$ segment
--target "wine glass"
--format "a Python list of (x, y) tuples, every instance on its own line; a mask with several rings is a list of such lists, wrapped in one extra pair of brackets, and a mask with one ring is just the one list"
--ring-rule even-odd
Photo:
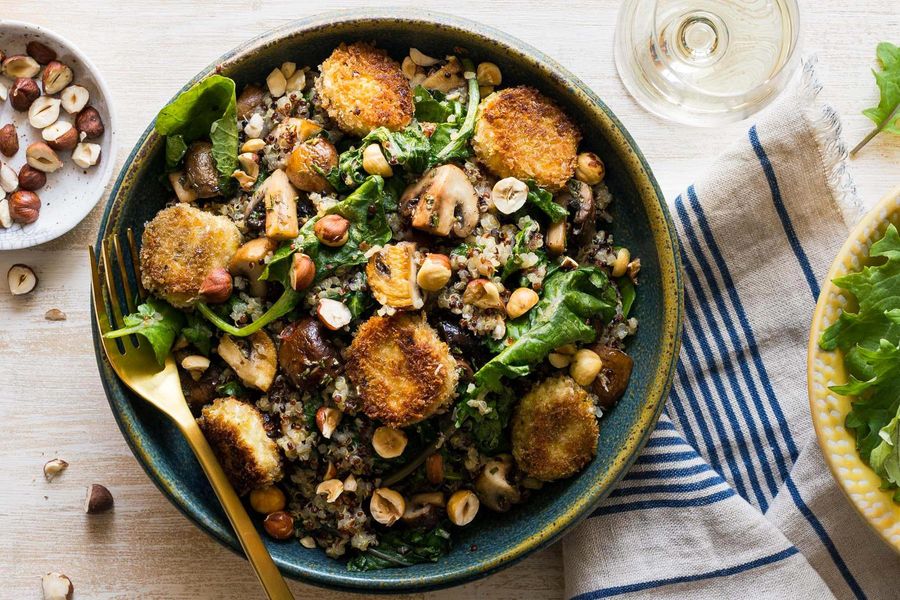
[(798, 63), (799, 11), (796, 0), (624, 0), (618, 19), (615, 44), (615, 57), (618, 71), (627, 89), (642, 106), (661, 117), (695, 126), (713, 126), (746, 118), (772, 101), (795, 73)]

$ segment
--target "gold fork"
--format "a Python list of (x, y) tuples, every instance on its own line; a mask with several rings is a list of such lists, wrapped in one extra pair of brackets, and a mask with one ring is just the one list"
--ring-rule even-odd
[[(136, 309), (135, 302), (146, 297), (146, 292), (141, 285), (138, 258), (133, 232), (129, 228), (127, 232), (128, 248), (135, 284), (134, 289), (128, 278), (128, 265), (117, 235), (103, 240), (101, 244), (102, 261), (99, 265), (93, 247), (89, 247), (92, 277), (92, 299), (95, 317), (104, 351), (111, 366), (123, 383), (167, 416), (178, 427), (196, 456), (227, 516), (245, 553), (269, 599), (292, 600), (292, 595), (243, 505), (226, 476), (191, 412), (183, 395), (175, 361), (171, 353), (166, 359), (164, 367), (160, 367), (148, 342), (139, 336), (122, 337), (118, 340), (105, 338), (103, 334), (123, 326), (123, 308), (132, 314)], [(112, 314), (107, 312), (104, 291), (109, 299)], [(125, 305), (120, 301), (119, 288), (125, 297)], [(113, 262), (117, 263), (118, 269), (114, 271)]]

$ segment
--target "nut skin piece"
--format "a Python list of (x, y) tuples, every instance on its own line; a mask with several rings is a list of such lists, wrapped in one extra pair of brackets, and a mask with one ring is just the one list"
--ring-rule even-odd
[(266, 515), (283, 510), (286, 504), (286, 497), (283, 491), (277, 486), (272, 485), (251, 490), (249, 497), (250, 504), (254, 511)]
[(15, 126), (11, 123), (9, 123), (0, 128), (0, 153), (1, 153), (8, 157), (15, 155), (19, 149), (19, 142), (17, 132)]
[(63, 574), (55, 572), (49, 572), (42, 577), (41, 583), (43, 600), (71, 600), (74, 592), (74, 587), (69, 577)]
[(29, 224), (35, 222), (39, 216), (41, 205), (41, 201), (37, 194), (31, 191), (20, 190), (13, 193), (9, 199), (9, 207), (10, 215), (13, 221), (22, 224)]
[(294, 521), (292, 516), (288, 513), (282, 510), (268, 514), (263, 523), (264, 528), (268, 535), (274, 539), (279, 540), (286, 540), (292, 538), (294, 531)]
[(36, 287), (38, 280), (34, 272), (29, 266), (22, 264), (16, 264), (9, 268), (7, 275), (7, 282), (11, 294), (15, 296), (28, 294)]
[(99, 113), (93, 106), (87, 106), (79, 112), (75, 120), (75, 126), (79, 132), (84, 133), (87, 139), (91, 139), (99, 137), (103, 135), (105, 128)]
[(229, 271), (222, 266), (211, 271), (202, 282), (198, 292), (205, 303), (212, 304), (219, 304), (228, 300), (232, 294), (233, 288), (233, 279)]
[(350, 222), (345, 218), (336, 214), (331, 214), (323, 217), (314, 224), (314, 233), (321, 243), (330, 247), (339, 247), (344, 245), (348, 241)]
[(33, 39), (26, 44), (26, 53), (40, 64), (48, 64), (57, 59), (57, 53), (52, 49), (41, 42)]
[(95, 483), (88, 486), (84, 507), (85, 514), (99, 514), (108, 511), (113, 508), (114, 504), (113, 496), (105, 486)]
[(315, 264), (309, 256), (303, 253), (296, 253), (292, 258), (290, 277), (290, 287), (296, 291), (302, 291), (306, 289), (313, 283), (316, 272)]
[(28, 110), (33, 102), (41, 95), (40, 89), (33, 79), (21, 77), (15, 80), (9, 92), (9, 100), (14, 109), (24, 112)]
[(60, 92), (72, 82), (74, 75), (70, 67), (58, 61), (51, 61), (44, 69), (42, 76), (42, 81), (44, 93), (50, 95)]
[(57, 458), (46, 462), (43, 468), (43, 473), (47, 481), (51, 482), (56, 476), (60, 474), (68, 467), (68, 463), (61, 459)]

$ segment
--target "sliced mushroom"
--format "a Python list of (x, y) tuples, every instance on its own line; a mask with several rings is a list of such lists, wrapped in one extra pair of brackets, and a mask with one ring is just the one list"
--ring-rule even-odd
[(337, 375), (340, 363), (338, 353), (326, 337), (324, 326), (316, 319), (307, 317), (289, 325), (279, 334), (281, 345), (278, 356), (283, 371), (300, 390), (311, 391), (315, 389), (328, 377), (333, 377)]
[(455, 56), (449, 58), (445, 64), (427, 76), (421, 85), (427, 89), (436, 90), (446, 93), (465, 85), (465, 79), (463, 75), (463, 67), (459, 60)]
[(277, 369), (277, 356), (275, 346), (269, 335), (262, 331), (258, 331), (247, 338), (248, 348), (243, 348), (229, 335), (224, 335), (221, 339), (217, 351), (220, 356), (246, 385), (267, 392), (274, 379)]
[(453, 164), (446, 164), (429, 171), (417, 182), (408, 187), (401, 198), (401, 210), (410, 219), (414, 227), (439, 236), (449, 236), (451, 232), (458, 237), (464, 237), (470, 234), (478, 222), (478, 198), (474, 188), (463, 170)]
[(590, 186), (575, 179), (569, 181), (568, 190), (560, 197), (565, 199), (566, 203), (571, 207), (575, 209), (573, 219), (574, 226), (574, 231), (577, 235), (583, 226), (592, 220), (595, 214), (595, 206), (593, 197), (593, 193)]
[(297, 208), (297, 200), (298, 194), (283, 170), (276, 168), (260, 186), (256, 193), (264, 203), (266, 214), (266, 222), (265, 227), (266, 237), (273, 240), (293, 240), (298, 236), (299, 230)]
[(255, 110), (263, 104), (265, 92), (262, 89), (254, 85), (248, 85), (243, 89), (236, 102), (237, 113), (238, 119), (248, 119)]
[(209, 198), (217, 196), (220, 191), (218, 182), (219, 176), (215, 160), (212, 153), (212, 143), (204, 141), (199, 141), (191, 144), (185, 155), (185, 175), (191, 187), (196, 193), (199, 198)]
[(439, 492), (430, 492), (417, 494), (412, 496), (406, 506), (406, 510), (402, 516), (404, 523), (411, 527), (424, 528), (430, 529), (438, 524), (446, 502), (443, 493)]
[(512, 458), (507, 455), (500, 455), (486, 463), (475, 484), (475, 490), (481, 503), (490, 509), (499, 512), (505, 512), (514, 504), (518, 503), (521, 498), (519, 490), (510, 483), (509, 478), (512, 465)]
[(239, 248), (229, 263), (228, 268), (233, 275), (241, 275), (249, 279), (251, 295), (261, 297), (266, 294), (267, 282), (258, 280), (266, 265), (266, 259), (277, 247), (275, 242), (266, 238), (258, 238), (246, 243)]
[(611, 409), (624, 393), (628, 385), (633, 367), (633, 359), (622, 351), (610, 346), (597, 346), (592, 348), (602, 361), (602, 367), (599, 374), (594, 380), (591, 386), (591, 390), (598, 398), (598, 404), (605, 410)]

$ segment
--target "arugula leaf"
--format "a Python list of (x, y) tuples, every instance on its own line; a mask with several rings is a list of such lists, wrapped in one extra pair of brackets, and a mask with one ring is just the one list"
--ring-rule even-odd
[(194, 313), (185, 313), (187, 324), (181, 331), (181, 335), (199, 351), (205, 356), (209, 356), (212, 348), (213, 338), (213, 330), (207, 326), (206, 322)]
[(212, 75), (183, 92), (158, 113), (154, 126), (157, 133), (166, 136), (166, 165), (169, 170), (175, 169), (183, 157), (189, 143), (208, 136), (213, 146), (213, 154), (220, 177), (219, 186), (225, 191), (233, 185), (232, 174), (237, 165), (238, 143), (238, 129), (236, 115), (235, 83), (232, 79), (218, 75)]
[(526, 182), (529, 188), (527, 197), (527, 201), (541, 210), (555, 223), (565, 220), (568, 216), (568, 210), (563, 206), (554, 202), (552, 193), (538, 186), (535, 181), (530, 180)]
[(436, 562), (442, 557), (449, 553), (451, 537), (445, 526), (440, 525), (430, 530), (411, 529), (407, 530), (391, 530), (381, 534), (377, 546), (371, 546), (347, 562), (347, 568), (351, 571), (369, 571), (387, 568), (404, 567), (426, 562)]
[[(900, 312), (900, 235), (894, 225), (890, 225), (883, 237), (872, 245), (869, 257), (877, 261), (858, 272), (836, 279), (834, 283), (854, 296), (858, 305), (857, 312), (844, 311), (836, 322), (829, 327), (820, 338), (820, 347), (826, 350), (842, 349), (849, 376), (848, 383), (830, 388), (837, 394), (856, 397), (844, 424), (855, 434), (859, 455), (882, 477), (885, 489), (896, 489), (900, 484), (900, 450), (898, 446), (898, 419), (900, 415), (900, 321), (896, 317)], [(900, 491), (894, 499), (900, 501)]]
[(888, 42), (881, 42), (876, 49), (876, 54), (882, 68), (881, 72), (873, 70), (873, 74), (880, 91), (880, 100), (878, 105), (864, 110), (863, 114), (876, 123), (876, 128), (865, 137), (849, 154), (854, 155), (876, 135), (882, 131), (900, 135), (900, 47)]
[[(380, 176), (370, 176), (364, 183), (345, 199), (322, 213), (309, 219), (301, 229), (297, 239), (278, 248), (260, 276), (261, 280), (278, 281), (285, 287), (282, 296), (262, 315), (252, 323), (239, 328), (225, 320), (204, 303), (198, 303), (197, 308), (201, 314), (215, 326), (231, 335), (241, 337), (248, 336), (292, 311), (301, 300), (303, 295), (291, 289), (289, 282), (289, 270), (292, 255), (299, 251), (306, 253), (316, 264), (315, 281), (319, 281), (331, 275), (335, 270), (365, 263), (365, 249), (375, 245), (383, 245), (391, 239), (392, 233), (386, 219), (383, 203), (384, 182)], [(348, 240), (343, 246), (334, 248), (321, 245), (313, 231), (315, 223), (326, 214), (340, 214), (350, 221)]]
[(421, 122), (443, 123), (449, 120), (457, 121), (462, 118), (463, 111), (460, 103), (454, 100), (447, 100), (445, 94), (436, 90), (430, 91), (419, 85), (414, 89), (415, 119)]
[(124, 317), (125, 327), (105, 334), (104, 337), (112, 339), (135, 334), (143, 336), (150, 344), (157, 360), (160, 365), (164, 365), (166, 358), (170, 352), (176, 338), (184, 324), (185, 315), (164, 301), (151, 296), (147, 298), (146, 302), (138, 306), (137, 312)]

